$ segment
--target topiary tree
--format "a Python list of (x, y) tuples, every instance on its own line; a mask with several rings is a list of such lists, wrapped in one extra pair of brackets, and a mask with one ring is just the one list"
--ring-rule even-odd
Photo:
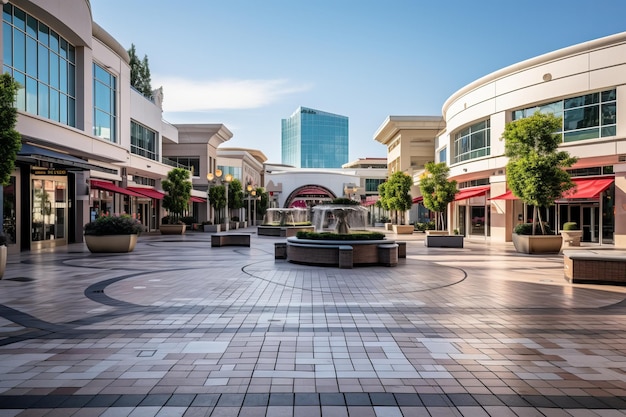
[(17, 110), (15, 106), (15, 99), (20, 85), (7, 73), (0, 74), (0, 178), (0, 243), (5, 241), (4, 237), (3, 222), (4, 215), (3, 210), (4, 205), (3, 196), (3, 186), (9, 184), (15, 165), (17, 154), (21, 148), (21, 136), (15, 128), (17, 120)]
[(220, 224), (222, 221), (221, 209), (225, 208), (226, 204), (225, 186), (221, 185), (216, 186), (212, 186), (209, 190), (208, 197), (209, 195), (209, 202), (214, 209), (218, 216), (215, 224)]
[(508, 123), (502, 136), (505, 141), (505, 155), (510, 158), (506, 166), (507, 184), (513, 194), (525, 203), (533, 206), (533, 219), (532, 234), (535, 234), (536, 224), (538, 219), (542, 235), (547, 233), (538, 208), (547, 208), (554, 205), (555, 200), (561, 197), (563, 193), (574, 186), (569, 173), (564, 168), (572, 166), (578, 159), (570, 156), (567, 151), (557, 151), (562, 138), (558, 132), (562, 129), (561, 118), (553, 115), (536, 112), (534, 115)]
[[(378, 187), (380, 198), (377, 202), (378, 206), (386, 210), (390, 210), (394, 212), (395, 225), (400, 219), (400, 224), (405, 224), (405, 212), (411, 208), (412, 204), (412, 199), (410, 193), (410, 189), (413, 183), (412, 178), (403, 172), (397, 171), (392, 174), (389, 179)], [(398, 212), (402, 214), (398, 220)]]
[(454, 201), (455, 196), (458, 192), (456, 180), (448, 180), (449, 172), (449, 168), (445, 162), (436, 163), (434, 162), (429, 162), (425, 164), (425, 170), (420, 179), (420, 190), (423, 197), (423, 203), (426, 208), (436, 213), (435, 218), (435, 230), (445, 230), (443, 213), (447, 210), (448, 204)]
[(173, 168), (167, 175), (167, 179), (163, 180), (161, 184), (166, 194), (163, 199), (163, 206), (170, 214), (173, 218), (173, 222), (180, 222), (183, 214), (187, 209), (191, 195), (192, 184), (190, 180), (190, 173), (188, 170), (181, 168)]
[(229, 193), (228, 204), (230, 209), (241, 209), (244, 205), (244, 196), (242, 183), (238, 179), (234, 179), (230, 182), (228, 191)]

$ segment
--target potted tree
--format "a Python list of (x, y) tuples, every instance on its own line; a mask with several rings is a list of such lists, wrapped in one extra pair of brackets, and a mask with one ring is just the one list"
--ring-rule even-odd
[(182, 216), (188, 206), (191, 195), (192, 184), (189, 178), (191, 173), (187, 170), (182, 168), (174, 168), (168, 172), (167, 179), (163, 180), (161, 184), (166, 194), (163, 199), (163, 206), (169, 213), (160, 226), (160, 230), (162, 234), (185, 234), (186, 226), (182, 220)]
[(102, 216), (84, 226), (84, 232), (85, 242), (89, 250), (93, 253), (124, 253), (133, 251), (137, 242), (138, 237), (141, 232), (145, 231), (145, 228), (140, 221), (126, 214), (118, 216)]
[(393, 211), (395, 220), (391, 228), (397, 234), (412, 234), (414, 230), (414, 226), (405, 224), (405, 212), (410, 209), (412, 205), (412, 199), (410, 193), (410, 189), (413, 183), (411, 176), (399, 171), (395, 171), (387, 181), (380, 185), (378, 189), (380, 197), (376, 204), (384, 209)]
[(3, 228), (4, 220), (4, 214), (3, 187), (9, 183), (15, 167), (15, 162), (17, 154), (21, 147), (21, 136), (15, 128), (17, 120), (17, 110), (15, 107), (15, 98), (20, 85), (7, 73), (3, 73), (0, 77), (0, 156), (0, 198), (0, 279), (3, 277), (6, 266), (8, 249), (6, 245), (7, 241)]
[(505, 154), (509, 159), (506, 168), (507, 184), (512, 193), (526, 204), (534, 206), (531, 226), (519, 225), (515, 228), (512, 238), (516, 251), (524, 253), (558, 253), (562, 245), (562, 237), (553, 233), (542, 220), (540, 208), (546, 209), (554, 205), (555, 201), (574, 185), (568, 172), (564, 168), (570, 167), (576, 162), (576, 158), (570, 156), (568, 152), (558, 150), (561, 139), (559, 132), (562, 128), (561, 118), (553, 115), (536, 112), (534, 115), (508, 123), (505, 127), (503, 138), (505, 142)]
[(444, 220), (444, 213), (447, 209), (449, 203), (453, 202), (455, 196), (458, 192), (456, 180), (448, 180), (449, 172), (449, 168), (445, 162), (436, 163), (431, 161), (426, 163), (424, 172), (420, 178), (420, 189), (423, 199), (423, 203), (426, 208), (435, 213), (435, 231), (426, 230), (425, 246), (430, 247), (463, 247), (463, 236), (455, 234), (450, 235)]

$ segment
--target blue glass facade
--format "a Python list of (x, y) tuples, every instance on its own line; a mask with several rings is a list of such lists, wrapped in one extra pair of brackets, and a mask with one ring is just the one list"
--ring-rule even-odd
[(349, 152), (348, 121), (347, 117), (303, 107), (299, 107), (289, 119), (282, 119), (282, 163), (301, 168), (339, 168), (344, 164), (348, 162)]

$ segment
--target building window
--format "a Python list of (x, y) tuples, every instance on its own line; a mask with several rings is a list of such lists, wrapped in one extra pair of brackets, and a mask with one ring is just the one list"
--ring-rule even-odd
[(158, 160), (157, 133), (131, 120), (131, 153), (145, 157), (154, 160)]
[(378, 192), (378, 186), (386, 181), (385, 179), (371, 178), (366, 178), (365, 181), (365, 191), (368, 192)]
[(20, 110), (46, 118), (76, 128), (75, 49), (71, 44), (48, 26), (11, 4), (4, 4), (3, 9), (3, 72), (11, 74), (21, 87), (16, 98), (16, 107)]
[(222, 171), (222, 179), (223, 177), (224, 179), (227, 174), (231, 174), (232, 175), (234, 179), (238, 179), (241, 183), (243, 180), (242, 173), (242, 169), (241, 167), (229, 166), (223, 166), (219, 165), (216, 167)]
[(490, 155), (490, 121), (489, 119), (475, 124), (462, 130), (455, 135), (454, 148), (455, 153), (454, 158), (455, 163)]
[(447, 147), (445, 147), (441, 149), (438, 154), (438, 162), (442, 162), (447, 163)]
[[(191, 171), (191, 176), (200, 176), (199, 166), (200, 168), (200, 159), (197, 157), (184, 157), (170, 156), (166, 158), (172, 163), (172, 166), (185, 168)], [(163, 158), (165, 163), (165, 156), (164, 158)]]
[(116, 77), (97, 64), (93, 63), (93, 108), (94, 136), (102, 138), (114, 143), (117, 142), (116, 137)]
[(551, 113), (562, 118), (562, 128), (560, 132), (563, 142), (568, 142), (612, 136), (616, 136), (616, 89), (587, 94), (519, 110), (513, 112), (513, 120), (529, 117), (536, 112), (545, 113)]

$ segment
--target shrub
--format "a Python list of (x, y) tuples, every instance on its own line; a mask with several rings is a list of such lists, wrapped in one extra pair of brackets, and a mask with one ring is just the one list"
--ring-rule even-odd
[(135, 219), (128, 215), (121, 215), (119, 216), (104, 216), (98, 217), (95, 221), (88, 223), (84, 226), (84, 234), (89, 235), (102, 236), (107, 235), (130, 234), (139, 234), (145, 231), (145, 228), (139, 220)]
[(193, 223), (197, 223), (196, 219), (192, 216), (186, 216), (181, 218), (181, 221), (187, 225), (187, 226), (191, 226)]
[(241, 219), (237, 216), (233, 216), (232, 218), (231, 216), (231, 221), (235, 222), (239, 222), (240, 220)]
[(330, 204), (341, 205), (360, 205), (360, 201), (358, 201), (346, 198), (336, 198), (332, 200)]
[(418, 222), (415, 223), (415, 230), (422, 232), (424, 232), (427, 230), (434, 230), (435, 228), (435, 223), (431, 221), (431, 222), (422, 223)]
[(566, 231), (573, 230), (579, 230), (576, 222), (567, 222), (563, 224), (563, 226), (562, 230)]
[(381, 240), (385, 238), (384, 233), (374, 232), (358, 232), (346, 234), (340, 234), (328, 232), (320, 232), (322, 233), (314, 232), (300, 231), (295, 235), (300, 239), (323, 240)]
[(161, 220), (161, 224), (167, 225), (170, 224), (183, 224), (183, 221), (181, 220), (177, 220), (175, 216), (171, 215), (166, 215), (168, 216), (164, 216)]
[[(532, 223), (521, 223), (516, 226), (513, 233), (520, 235), (532, 235)], [(537, 223), (535, 227), (535, 235), (541, 235), (542, 231), (540, 225)], [(553, 232), (548, 225), (544, 224), (545, 234), (553, 234)]]

